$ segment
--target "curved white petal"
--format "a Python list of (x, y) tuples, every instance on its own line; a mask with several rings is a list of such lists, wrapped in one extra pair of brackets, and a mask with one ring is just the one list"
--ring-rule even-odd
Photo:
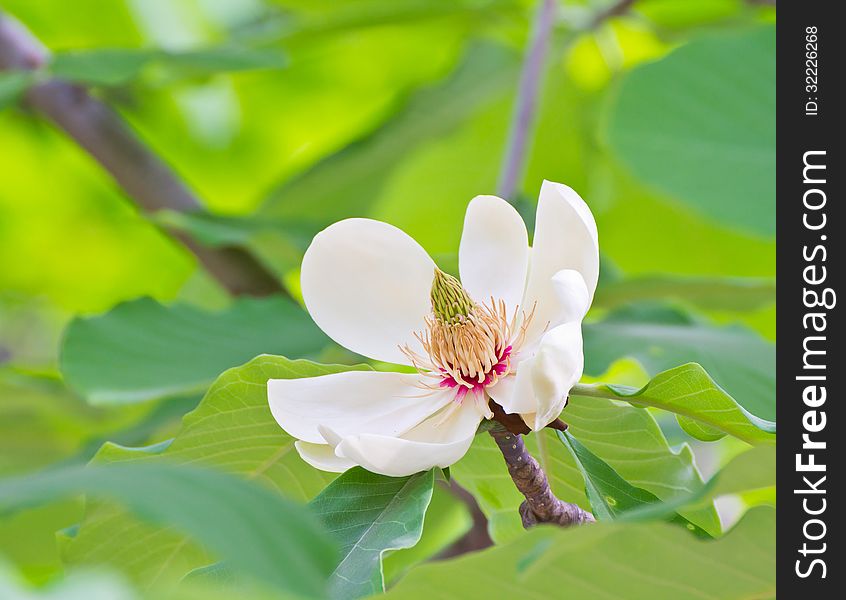
[(327, 444), (317, 444), (297, 440), (294, 445), (298, 453), (305, 462), (318, 469), (329, 472), (341, 473), (355, 466), (355, 463), (345, 458), (337, 456), (333, 447)]
[(351, 460), (372, 472), (395, 477), (405, 476), (435, 467), (448, 467), (465, 455), (471, 445), (482, 416), (468, 394), (459, 407), (447, 407), (443, 410), (456, 409), (441, 423), (442, 414), (435, 415), (400, 437), (391, 437), (369, 434), (345, 437), (336, 448), (336, 454)]
[[(501, 379), (493, 386), (486, 388), (488, 395), (509, 414), (521, 414), (535, 410), (536, 404), (530, 378), (524, 377), (518, 379), (518, 375), (512, 375)], [(517, 373), (519, 374), (521, 365), (517, 365)], [(524, 361), (520, 364), (526, 365), (528, 361)]]
[(575, 270), (582, 275), (588, 291), (588, 297), (592, 299), (598, 279), (599, 267), (598, 233), (592, 213), (580, 196), (570, 188), (562, 184), (544, 181), (540, 194), (536, 219), (536, 228), (531, 255), (531, 262), (523, 306), (530, 307), (537, 301), (535, 317), (527, 333), (527, 339), (532, 340), (537, 338), (547, 325), (555, 319), (557, 297), (552, 277), (558, 272), (567, 269)]
[(557, 302), (556, 309), (550, 323), (550, 329), (562, 324), (572, 322), (581, 322), (590, 307), (591, 295), (583, 278), (578, 271), (566, 269), (555, 273), (551, 279), (552, 287)]
[(569, 392), (582, 375), (583, 367), (583, 354), (581, 330), (581, 323), (577, 321), (559, 325), (545, 334), (533, 355), (519, 362), (516, 367), (516, 376), (505, 378), (487, 390), (491, 397), (508, 413), (520, 413), (530, 428), (540, 430), (557, 417), (566, 405)]
[(302, 294), (309, 313), (320, 328), (331, 338), (346, 348), (374, 359), (401, 364), (410, 364), (399, 348), (405, 343), (419, 352), (419, 343), (412, 334), (424, 328), (424, 318), (430, 311), (430, 291), (436, 266), (424, 249), (409, 236), (396, 227), (375, 220), (355, 218), (336, 223), (316, 235), (303, 258), (301, 274)]
[(293, 379), (273, 379), (268, 381), (268, 396), (271, 412), (281, 427), (293, 437), (312, 443), (333, 442), (321, 433), (321, 426), (327, 427), (341, 437), (354, 434), (371, 433), (397, 437), (416, 426), (450, 402), (450, 394), (440, 391), (433, 393), (420, 387), (420, 376), (416, 374), (404, 374), (389, 372), (351, 371), (309, 378)]
[(525, 225), (520, 215), (509, 203), (495, 196), (478, 196), (471, 201), (467, 208), (459, 251), (459, 267), (462, 284), (474, 300), (480, 303), (488, 303), (491, 297), (505, 301), (509, 314), (520, 302), (524, 293), (528, 268), (528, 237)]

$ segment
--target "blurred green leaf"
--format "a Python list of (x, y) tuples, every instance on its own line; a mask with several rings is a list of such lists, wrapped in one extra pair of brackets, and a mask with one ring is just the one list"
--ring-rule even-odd
[(636, 7), (637, 12), (647, 17), (649, 21), (663, 27), (676, 28), (697, 27), (737, 17), (748, 3), (743, 0), (686, 0), (683, 4), (672, 0), (641, 0)]
[(63, 578), (53, 581), (51, 585), (40, 588), (32, 585), (14, 573), (0, 560), (0, 598), (7, 600), (138, 600), (138, 594), (121, 579), (113, 574), (107, 573), (71, 573)]
[(44, 467), (51, 463), (71, 460), (86, 448), (91, 440), (113, 435), (134, 426), (140, 419), (145, 419), (155, 408), (148, 406), (134, 406), (120, 410), (92, 407), (63, 387), (60, 382), (49, 378), (23, 374), (0, 368), (0, 476), (18, 474)]
[(775, 418), (775, 346), (751, 331), (740, 326), (717, 327), (681, 311), (659, 305), (645, 304), (618, 309), (599, 322), (584, 325), (585, 373), (599, 377), (616, 360), (623, 357), (631, 357), (637, 360), (652, 376), (685, 362), (698, 362), (718, 384), (729, 392), (745, 409), (759, 417), (771, 420)]
[(736, 34), (705, 37), (686, 44), (663, 59), (633, 70), (624, 80), (614, 102), (609, 107), (607, 138), (612, 148), (643, 181), (661, 188), (681, 201), (689, 203), (703, 214), (729, 225), (765, 235), (775, 234), (775, 60), (775, 28), (765, 27)]
[(261, 69), (279, 69), (285, 67), (289, 61), (282, 50), (275, 48), (254, 48), (234, 46), (217, 47), (178, 52), (165, 52), (160, 57), (160, 61), (163, 66), (184, 70), (186, 74), (205, 75), (221, 72), (230, 72)]
[[(586, 492), (594, 517), (600, 521), (613, 520), (624, 514), (643, 507), (661, 504), (661, 499), (647, 490), (633, 486), (619, 475), (613, 468), (578, 441), (569, 431), (556, 432), (558, 438), (571, 453), (584, 478)], [(668, 515), (668, 519), (703, 535), (708, 535), (703, 530), (676, 513)]]
[[(776, 485), (776, 446), (757, 446), (741, 453), (733, 458), (714, 475), (715, 483), (709, 490), (709, 497), (714, 498), (728, 494), (736, 494), (748, 491), (772, 487)], [(704, 503), (709, 499), (705, 498)]]
[(53, 55), (49, 68), (52, 75), (64, 80), (94, 85), (113, 86), (122, 84), (139, 75), (142, 69), (159, 55), (157, 50), (113, 49), (95, 50), (59, 52)]
[(127, 404), (160, 397), (203, 390), (225, 369), (242, 363), (260, 354), (273, 352), (297, 357), (314, 356), (330, 342), (300, 307), (282, 297), (237, 299), (229, 308), (219, 312), (208, 312), (186, 305), (164, 306), (150, 299), (141, 299), (120, 305), (105, 315), (76, 319), (69, 325), (62, 345), (60, 361), (62, 372), (68, 384), (94, 404)]
[(433, 558), (459, 540), (473, 527), (473, 519), (466, 504), (460, 500), (444, 486), (436, 485), (431, 502), (427, 510), (421, 538), (413, 547), (387, 553), (383, 558), (384, 583), (389, 586), (403, 575), (409, 568)]
[(699, 364), (690, 363), (660, 373), (640, 389), (627, 386), (608, 384), (577, 384), (570, 393), (574, 396), (612, 398), (626, 401), (638, 406), (655, 407), (675, 413), (679, 423), (686, 432), (695, 438), (707, 441), (719, 439), (727, 434), (752, 444), (775, 444), (776, 423), (756, 417), (748, 412), (714, 382)]
[(387, 181), (390, 173), (416, 148), (425, 142), (449, 133), (476, 111), (499, 97), (516, 76), (517, 60), (513, 53), (498, 45), (481, 43), (471, 47), (463, 62), (445, 83), (416, 93), (399, 113), (378, 130), (323, 160), (274, 191), (259, 212), (260, 217), (275, 220), (292, 219), (296, 222), (311, 222), (311, 236), (330, 223), (344, 218), (366, 214)]
[[(665, 501), (680, 495), (690, 495), (701, 488), (702, 480), (695, 466), (693, 454), (686, 444), (677, 449), (671, 448), (652, 415), (647, 411), (630, 406), (623, 406), (606, 399), (573, 396), (561, 416), (570, 426), (569, 431), (596, 455), (606, 462), (622, 477), (634, 486), (647, 490)], [(499, 451), (488, 435), (478, 435), (466, 457), (451, 467), (452, 475), (457, 482), (474, 495), (490, 522), (491, 536), (498, 542), (508, 541), (523, 532), (517, 508), (524, 499), (515, 488)], [(540, 461), (548, 475), (552, 489), (558, 497), (586, 508), (590, 505), (585, 492), (584, 477), (572, 456), (567, 453), (549, 451), (549, 447), (557, 447), (559, 443), (552, 431), (547, 430), (526, 436), (525, 441), (530, 452)], [(720, 533), (719, 521), (713, 506), (702, 508), (680, 509), (678, 513), (713, 536)]]
[(682, 598), (770, 598), (775, 596), (775, 511), (769, 508), (758, 508), (749, 512), (736, 527), (720, 539), (706, 542), (665, 523), (603, 523), (565, 530), (545, 527), (536, 528), (508, 544), (471, 554), (454, 561), (430, 563), (416, 568), (386, 595), (389, 600), (419, 600), (442, 597), (456, 598), (501, 597), (512, 594), (517, 597), (556, 598), (565, 595), (570, 600), (593, 600), (603, 596), (633, 600), (666, 600)]
[(326, 579), (332, 568), (336, 549), (325, 532), (305, 508), (284, 499), (263, 487), (211, 470), (182, 466), (125, 463), (53, 470), (32, 476), (0, 481), (0, 508), (13, 509), (81, 493), (115, 499), (146, 520), (174, 527), (200, 541), (239, 569), (282, 589), (310, 597), (319, 597), (324, 594)]
[(386, 551), (412, 547), (420, 540), (424, 518), (432, 496), (434, 477), (434, 470), (406, 477), (396, 478), (373, 474), (357, 466), (337, 478), (308, 505), (341, 547), (341, 559), (329, 579), (330, 597), (340, 599), (358, 598), (384, 591), (382, 559)]
[(176, 71), (188, 76), (200, 76), (218, 73), (257, 69), (280, 68), (287, 64), (287, 59), (281, 50), (270, 48), (260, 49), (235, 46), (223, 46), (176, 52), (153, 49), (125, 49), (115, 48), (65, 51), (54, 53), (49, 67), (51, 74), (58, 78), (74, 82), (104, 86), (115, 86), (124, 84), (139, 76), (145, 68), (151, 64)]
[[(704, 485), (693, 493), (679, 496), (667, 502), (641, 506), (621, 515), (620, 520), (635, 521), (661, 519), (673, 515), (678, 508), (688, 506), (706, 506), (711, 504), (714, 499), (731, 494), (746, 494), (763, 490), (774, 490), (776, 483), (776, 449), (774, 445), (763, 445), (749, 448), (733, 458), (724, 466)], [(774, 498), (772, 502), (761, 502), (774, 505)]]
[(605, 308), (616, 308), (633, 302), (666, 300), (670, 299), (682, 301), (698, 308), (707, 310), (744, 311), (751, 311), (773, 304), (775, 300), (775, 281), (771, 279), (702, 277), (659, 275), (650, 275), (604, 282), (597, 288), (593, 305)]
[[(300, 501), (308, 501), (333, 479), (335, 475), (316, 470), (302, 461), (294, 449), (294, 440), (281, 429), (271, 415), (267, 401), (266, 383), (268, 379), (309, 377), (350, 370), (350, 367), (320, 365), (306, 361), (292, 361), (281, 357), (261, 356), (240, 367), (231, 369), (219, 377), (196, 410), (185, 416), (182, 428), (171, 443), (143, 449), (124, 448), (110, 444), (105, 445), (94, 459), (93, 465), (131, 462), (188, 464), (218, 468), (261, 483), (282, 495)], [(64, 547), (63, 556), (69, 565), (109, 565), (122, 571), (133, 580), (145, 586), (180, 579), (191, 570), (215, 562), (218, 557), (212, 556), (178, 532), (142, 523), (113, 502), (90, 502), (79, 531)]]
[(14, 71), (0, 71), (0, 110), (15, 103), (33, 81), (33, 76), (30, 72)]

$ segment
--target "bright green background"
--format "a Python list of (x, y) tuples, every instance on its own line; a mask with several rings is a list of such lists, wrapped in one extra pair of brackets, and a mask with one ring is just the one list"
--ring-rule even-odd
[[(12, 91), (26, 82), (0, 73), (0, 133), (0, 477), (30, 473), (48, 466), (143, 459), (150, 453), (124, 449), (177, 439), (153, 452), (245, 475), (299, 502), (310, 500), (331, 480), (290, 456), (259, 478), (249, 474), (266, 459), (255, 440), (282, 434), (265, 418), (260, 391), (268, 368), (314, 376), (322, 367), (249, 363), (240, 376), (253, 411), (225, 417), (257, 427), (256, 439), (227, 438), (225, 420), (193, 446), (190, 412), (220, 373), (264, 353), (350, 365), (360, 360), (330, 343), (292, 300), (230, 298), (166, 232), (182, 228), (209, 244), (238, 243), (254, 251), (297, 297), (297, 267), (312, 233), (342, 217), (369, 216), (390, 222), (413, 234), (445, 269), (454, 270), (464, 208), (473, 195), (494, 193), (507, 140), (520, 63), (536, 5), (525, 0), (77, 0), (0, 0), (0, 8), (16, 16), (57, 55), (53, 73), (90, 84), (197, 193), (210, 213), (189, 219), (175, 214), (143, 215), (88, 155), (37, 115), (15, 105)], [(585, 198), (597, 220), (603, 264), (600, 286), (585, 327), (587, 380), (641, 386), (652, 376), (687, 362), (698, 362), (738, 405), (764, 419), (774, 420), (774, 76), (774, 8), (739, 0), (643, 0), (592, 32), (580, 30), (607, 1), (561, 1), (526, 165), (514, 202), (531, 229), (537, 193), (544, 178), (569, 184)], [(39, 584), (59, 578), (65, 565), (109, 563), (119, 575), (142, 587), (160, 549), (179, 542), (106, 501), (88, 506), (72, 499), (0, 516), (0, 597), (9, 578)], [(748, 446), (731, 437), (712, 443), (723, 434), (656, 411), (657, 422), (643, 411), (579, 397), (571, 406), (574, 435), (627, 481), (663, 501), (692, 488)], [(493, 537), (531, 554), (553, 538), (521, 536), (513, 490), (487, 439), (480, 439), (452, 475), (475, 495), (490, 521)], [(437, 483), (420, 545), (388, 555), (384, 568), (387, 584), (459, 538), (471, 524), (466, 508)], [(586, 504), (580, 465), (553, 436), (530, 436), (529, 444), (550, 470), (556, 493)], [(122, 564), (103, 540), (125, 547), (120, 538), (90, 525), (111, 518), (151, 534), (151, 559)], [(726, 553), (743, 551), (743, 534), (772, 552), (763, 511), (721, 541)], [(748, 506), (773, 501), (766, 480), (754, 494), (738, 485), (732, 510), (719, 508), (725, 526)], [(190, 543), (175, 551), (174, 577), (211, 561), (203, 545)], [(678, 513), (712, 534), (720, 530), (714, 509), (697, 506)], [(224, 439), (248, 462), (204, 460), (206, 445)], [(211, 394), (193, 417), (242, 401)], [(127, 583), (105, 576), (82, 584), (127, 592)], [(182, 587), (185, 595), (209, 593), (207, 576)], [(415, 540), (387, 533), (386, 548), (406, 548)], [(412, 598), (425, 570), (395, 591)], [(633, 534), (619, 523), (609, 535), (626, 546)], [(238, 582), (262, 599), (265, 584)], [(80, 529), (54, 539), (54, 532), (83, 521)], [(661, 467), (631, 461), (642, 452)], [(668, 543), (688, 544), (674, 529)], [(415, 514), (406, 525), (421, 535)], [(748, 565), (759, 576), (768, 565)]]

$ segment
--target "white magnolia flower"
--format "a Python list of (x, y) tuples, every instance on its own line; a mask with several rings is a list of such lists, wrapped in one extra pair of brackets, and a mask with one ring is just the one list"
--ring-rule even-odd
[(301, 276), (302, 292), (308, 311), (323, 331), (344, 347), (375, 360), (414, 366), (417, 374), (354, 371), (309, 378), (268, 381), (270, 411), (282, 428), (297, 439), (296, 448), (305, 461), (322, 470), (341, 472), (357, 464), (382, 475), (401, 476), (454, 463), (466, 453), (482, 420), (491, 417), (489, 397), (509, 413), (519, 414), (532, 430), (539, 430), (558, 417), (583, 369), (581, 323), (596, 288), (599, 266), (597, 231), (591, 211), (575, 191), (561, 184), (544, 181), (538, 205), (533, 248), (529, 247), (525, 225), (513, 206), (494, 196), (476, 196), (467, 209), (459, 253), (460, 281), (440, 271), (424, 249), (400, 229), (372, 219), (349, 219), (334, 224), (315, 236), (303, 259)]

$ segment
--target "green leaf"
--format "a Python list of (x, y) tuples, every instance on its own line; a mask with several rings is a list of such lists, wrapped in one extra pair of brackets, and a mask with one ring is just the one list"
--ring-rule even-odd
[(201, 76), (227, 72), (285, 67), (288, 58), (279, 50), (272, 48), (261, 49), (236, 46), (220, 46), (179, 52), (154, 49), (134, 49), (112, 48), (67, 51), (55, 53), (50, 65), (50, 73), (58, 78), (80, 83), (102, 86), (115, 86), (124, 84), (140, 76), (146, 67), (155, 65), (176, 71), (184, 76)]
[(686, 44), (663, 59), (635, 69), (624, 80), (608, 115), (607, 138), (612, 148), (640, 179), (660, 188), (706, 215), (723, 223), (760, 234), (773, 235), (775, 231), (775, 60), (775, 28), (768, 27), (735, 34), (705, 37)]
[(209, 48), (179, 52), (166, 52), (161, 57), (162, 63), (168, 67), (183, 69), (186, 73), (200, 75), (227, 72), (262, 69), (278, 69), (286, 66), (288, 61), (284, 52), (275, 48), (254, 48), (234, 46), (221, 46), (223, 47)]
[(706, 310), (736, 311), (741, 312), (756, 310), (775, 303), (775, 281), (771, 279), (703, 277), (653, 275), (603, 282), (597, 289), (593, 304), (605, 308), (616, 308), (630, 303), (643, 301), (678, 300)]
[(52, 75), (65, 80), (93, 85), (110, 86), (121, 85), (138, 76), (144, 67), (158, 56), (158, 51), (152, 50), (118, 49), (99, 49), (97, 50), (70, 51), (54, 53), (49, 69)]
[(616, 310), (600, 322), (585, 324), (584, 332), (585, 373), (599, 377), (620, 357), (634, 357), (652, 376), (685, 362), (700, 363), (721, 387), (725, 389), (747, 410), (764, 419), (775, 419), (775, 346), (755, 333), (740, 326), (718, 327), (694, 318), (678, 310), (654, 305), (639, 305)]
[[(213, 467), (256, 481), (284, 496), (299, 501), (310, 500), (333, 479), (334, 475), (314, 469), (300, 459), (293, 446), (295, 440), (285, 433), (272, 418), (267, 402), (266, 381), (271, 378), (301, 378), (345, 371), (351, 367), (320, 365), (301, 360), (293, 361), (281, 357), (259, 356), (245, 365), (225, 372), (210, 389), (196, 410), (185, 416), (182, 428), (171, 443), (150, 449), (129, 449), (109, 444), (105, 445), (93, 460), (93, 464), (138, 462), (158, 464), (162, 462)], [(142, 523), (111, 502), (90, 503), (79, 531), (64, 549), (64, 560), (71, 565), (108, 565), (121, 570), (134, 581), (145, 587), (164, 581), (178, 580), (191, 570), (215, 562), (217, 558), (176, 532)]]
[(666, 523), (603, 523), (564, 530), (550, 527), (535, 528), (511, 543), (464, 556), (456, 560), (431, 563), (415, 568), (386, 595), (387, 600), (421, 600), (435, 598), (558, 598), (564, 596), (570, 600), (594, 600), (598, 598), (624, 598), (628, 600), (655, 600), (687, 598), (718, 600), (729, 598), (770, 598), (775, 596), (775, 510), (762, 507), (751, 510), (724, 538), (704, 541)]
[(110, 573), (94, 573), (90, 572), (70, 573), (56, 580), (50, 585), (45, 588), (35, 586), (23, 576), (18, 576), (0, 559), (0, 598), (11, 600), (88, 600), (97, 599), (120, 600), (138, 600), (137, 594), (127, 583)]
[[(590, 502), (594, 517), (599, 521), (612, 520), (637, 509), (661, 504), (661, 499), (647, 490), (633, 486), (619, 475), (614, 469), (579, 442), (569, 431), (556, 432), (558, 438), (571, 453), (585, 480), (586, 494)], [(700, 534), (707, 535), (706, 532), (678, 514), (674, 513), (668, 515), (668, 519)]]
[(310, 508), (341, 547), (341, 558), (329, 580), (330, 597), (341, 599), (357, 598), (384, 591), (382, 560), (385, 551), (412, 547), (420, 540), (424, 518), (432, 495), (434, 480), (434, 470), (406, 477), (396, 478), (373, 474), (357, 466), (346, 472), (334, 481), (310, 503)]
[(68, 328), (61, 349), (61, 370), (68, 384), (94, 404), (127, 404), (165, 396), (204, 390), (219, 373), (263, 353), (271, 352), (294, 356), (314, 356), (330, 342), (300, 307), (282, 297), (238, 299), (231, 307), (219, 312), (208, 312), (186, 305), (163, 306), (150, 299), (141, 299), (123, 304), (102, 316), (75, 319)]
[(710, 442), (727, 434), (752, 444), (775, 444), (776, 422), (764, 420), (748, 412), (714, 382), (699, 364), (690, 363), (662, 372), (641, 388), (609, 384), (577, 384), (570, 393), (574, 396), (609, 398), (626, 401), (638, 406), (659, 408), (675, 413), (682, 428), (693, 437)]
[[(680, 496), (688, 496), (700, 489), (703, 483), (694, 462), (693, 454), (685, 443), (677, 449), (671, 448), (654, 418), (648, 411), (631, 406), (622, 406), (609, 400), (573, 396), (561, 416), (570, 426), (572, 434), (632, 485), (649, 491), (664, 501)], [(524, 499), (514, 487), (500, 452), (488, 435), (478, 435), (467, 455), (451, 468), (453, 478), (476, 498), (490, 522), (491, 536), (498, 542), (507, 541), (523, 534), (518, 509)], [(590, 503), (585, 494), (585, 481), (573, 457), (567, 453), (551, 452), (547, 449), (560, 443), (550, 430), (527, 435), (525, 441), (529, 450), (540, 462), (548, 475), (552, 489), (558, 497), (587, 509)], [(679, 509), (681, 515), (713, 536), (720, 533), (719, 521), (713, 506)]]
[(759, 446), (750, 449), (734, 457), (713, 476), (714, 483), (709, 486), (709, 498), (716, 498), (723, 495), (740, 493), (772, 487), (776, 485), (776, 446)]
[(474, 525), (472, 517), (466, 504), (460, 500), (444, 486), (436, 485), (431, 502), (427, 510), (421, 540), (411, 548), (390, 552), (383, 557), (383, 567), (385, 584), (389, 586), (414, 566), (431, 559), (462, 538)]
[(664, 503), (647, 505), (635, 508), (621, 516), (620, 519), (630, 521), (662, 519), (672, 516), (678, 508), (688, 506), (706, 506), (711, 504), (715, 498), (731, 494), (744, 494), (769, 489), (774, 490), (776, 483), (776, 446), (755, 446), (734, 457), (724, 466), (703, 486), (691, 494), (680, 496)]
[(138, 422), (152, 415), (157, 407), (145, 406), (126, 407), (122, 410), (94, 407), (68, 391), (60, 382), (51, 378), (23, 374), (0, 368), (0, 476), (18, 474), (42, 468), (51, 463), (73, 459), (94, 440), (106, 437), (112, 438), (120, 432), (133, 428)]
[(319, 162), (311, 168), (284, 184), (272, 193), (259, 213), (261, 218), (273, 221), (292, 221), (303, 224), (305, 235), (312, 235), (330, 223), (346, 217), (365, 215), (389, 179), (389, 175), (417, 148), (426, 142), (449, 133), (479, 109), (495, 100), (516, 76), (517, 62), (514, 54), (494, 44), (477, 44), (470, 49), (464, 61), (443, 85), (418, 92), (396, 116), (378, 130)]
[(117, 500), (147, 521), (172, 527), (191, 536), (226, 559), (236, 568), (287, 591), (313, 597), (322, 596), (336, 555), (336, 548), (316, 519), (304, 508), (262, 487), (216, 471), (183, 466), (126, 463), (118, 465), (103, 465), (57, 469), (31, 476), (0, 481), (0, 508), (12, 509), (82, 493)]
[(33, 73), (25, 71), (2, 71), (0, 74), (0, 110), (17, 102), (18, 100), (33, 81)]

